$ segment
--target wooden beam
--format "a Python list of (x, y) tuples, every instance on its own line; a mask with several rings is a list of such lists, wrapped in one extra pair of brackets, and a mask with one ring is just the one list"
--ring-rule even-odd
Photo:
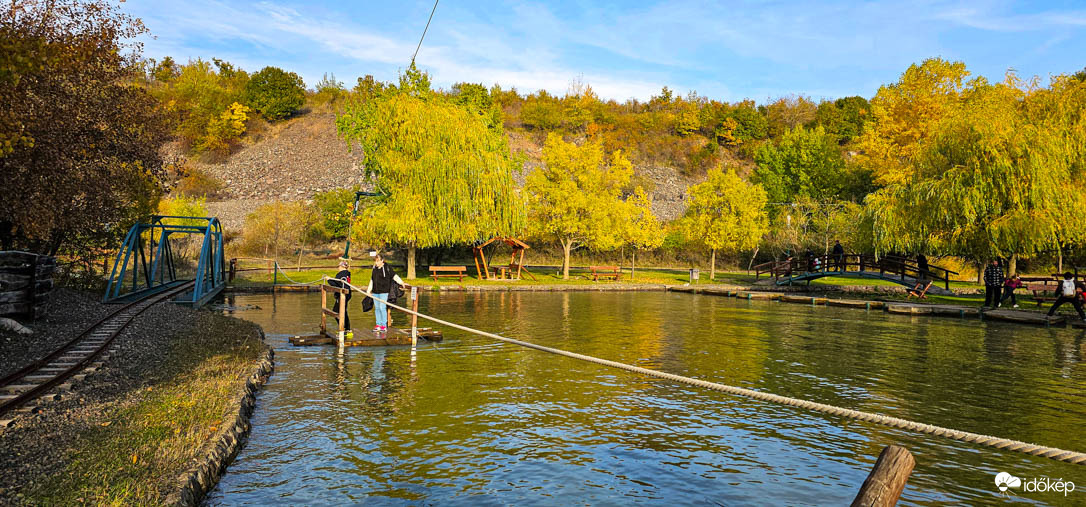
[(851, 505), (855, 507), (888, 507), (896, 505), (899, 498), (915, 465), (915, 460), (911, 453), (904, 447), (896, 445), (891, 445), (884, 448), (869, 475), (864, 482)]

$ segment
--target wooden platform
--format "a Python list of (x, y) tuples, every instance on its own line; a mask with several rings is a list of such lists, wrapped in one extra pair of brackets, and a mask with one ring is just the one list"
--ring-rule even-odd
[[(411, 336), (410, 329), (390, 328), (385, 332), (377, 333), (371, 329), (355, 330), (353, 339), (345, 341), (344, 345), (349, 347), (368, 346), (411, 345)], [(288, 339), (293, 346), (337, 345), (338, 341), (336, 337), (318, 333), (294, 336)], [(434, 342), (440, 342), (444, 339), (440, 331), (430, 328), (418, 328), (419, 339)]]
[(983, 312), (984, 319), (1039, 325), (1061, 325), (1070, 320), (1062, 315), (1056, 315), (1049, 317), (1044, 313), (1037, 312), (1003, 309), (996, 309)]
[(779, 299), (781, 302), (805, 304), (816, 305), (825, 305), (827, 302), (827, 298), (821, 297), (804, 296), (794, 295), (781, 295)]
[(935, 305), (904, 303), (886, 303), (886, 312), (897, 314), (911, 314), (915, 315), (922, 314), (960, 317), (969, 316), (975, 316), (979, 315), (979, 311), (978, 307), (946, 305)]
[(830, 306), (871, 309), (882, 309), (885, 307), (885, 303), (881, 301), (846, 300), (838, 299), (830, 299), (825, 303)]
[(740, 299), (757, 300), (778, 300), (781, 296), (775, 293), (761, 292), (737, 291), (735, 297)]

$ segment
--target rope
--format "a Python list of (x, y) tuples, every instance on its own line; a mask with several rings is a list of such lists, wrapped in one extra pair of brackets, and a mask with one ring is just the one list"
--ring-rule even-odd
[[(928, 434), (974, 444), (1038, 456), (1078, 465), (1086, 465), (1086, 453), (1066, 450), (997, 437), (946, 428), (873, 413), (860, 411), (768, 393), (681, 376), (539, 345), (478, 330), (419, 313), (397, 305), (385, 302), (391, 307), (443, 325), (492, 339), (558, 355), (712, 390), (762, 401), (801, 408), (924, 434)], [(345, 284), (368, 297), (372, 294), (350, 284)]]
[(312, 282), (299, 282), (291, 278), (287, 274), (280, 266), (277, 262), (274, 262), (275, 269), (281, 273), (282, 273), (283, 277), (297, 285), (324, 285), (324, 280), (328, 278), (327, 276), (322, 276), (319, 280)]
[(429, 17), (419, 42), (413, 55), (410, 63), (414, 63), (424, 38), (428, 30), (431, 21), (439, 1), (440, 0), (435, 0), (435, 2), (431, 13)]

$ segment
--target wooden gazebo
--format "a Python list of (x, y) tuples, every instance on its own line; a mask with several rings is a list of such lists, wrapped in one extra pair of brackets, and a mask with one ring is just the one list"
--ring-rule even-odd
[[(523, 267), (525, 250), (531, 247), (517, 238), (509, 237), (495, 237), (479, 245), (473, 247), (475, 265), (479, 279), (520, 279), (522, 273), (534, 281), (537, 279)], [(503, 243), (511, 248), (512, 252), (508, 267), (495, 266), (493, 274), (491, 274), (483, 248), (498, 242)]]

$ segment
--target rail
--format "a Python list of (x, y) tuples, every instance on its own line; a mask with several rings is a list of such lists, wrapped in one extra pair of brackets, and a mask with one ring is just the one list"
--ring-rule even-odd
[(0, 414), (10, 411), (44, 394), (85, 367), (105, 351), (134, 318), (152, 306), (191, 289), (197, 281), (193, 280), (166, 291), (148, 295), (141, 299), (129, 303), (106, 316), (60, 347), (47, 355), (0, 379), (0, 392), (13, 393), (0, 395)]
[(763, 275), (771, 276), (779, 284), (800, 281), (829, 276), (846, 276), (850, 274), (870, 274), (879, 273), (877, 277), (907, 285), (923, 279), (939, 282), (948, 290), (951, 277), (960, 273), (938, 266), (928, 264), (923, 270), (913, 259), (897, 256), (889, 256), (877, 257), (871, 254), (846, 254), (839, 256), (827, 254), (818, 256), (794, 258), (766, 262), (752, 267), (758, 280)]

